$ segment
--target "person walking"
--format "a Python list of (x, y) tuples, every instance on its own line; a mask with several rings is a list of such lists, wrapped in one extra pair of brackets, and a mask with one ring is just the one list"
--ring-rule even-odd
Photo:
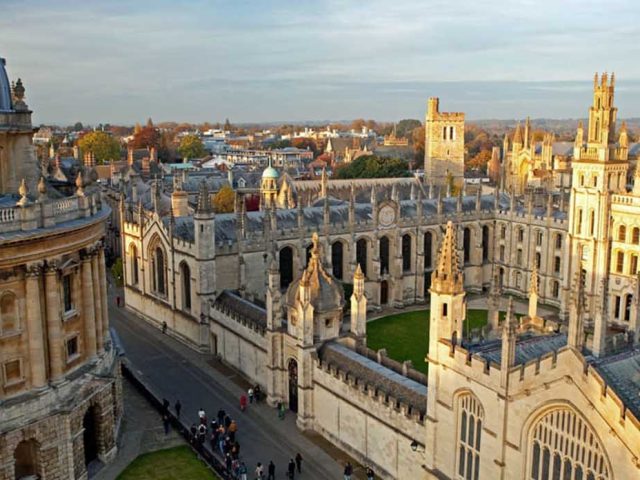
[(243, 393), (240, 398), (240, 408), (243, 413), (246, 409), (247, 405), (247, 395), (246, 397)]
[(222, 425), (226, 414), (225, 410), (222, 408), (220, 408), (217, 413), (217, 416), (218, 424)]
[(288, 477), (290, 480), (294, 480), (296, 465), (293, 459), (292, 457), (288, 465)]
[(232, 420), (227, 430), (230, 438), (232, 442), (235, 440), (235, 436), (238, 428), (237, 424), (235, 420)]
[(262, 480), (264, 475), (264, 469), (261, 463), (259, 462), (258, 461), (255, 472), (256, 476), (256, 480)]
[(276, 471), (275, 465), (272, 460), (271, 460), (268, 466), (268, 473), (267, 480), (275, 480), (275, 469)]
[(253, 388), (250, 387), (247, 392), (249, 400), (249, 403), (253, 403), (254, 396), (254, 392)]
[(344, 480), (351, 480), (351, 476), (353, 472), (353, 469), (350, 463), (351, 462), (347, 462), (344, 469)]
[(203, 408), (201, 406), (198, 412), (198, 416), (200, 420), (200, 423), (206, 422), (206, 414)]
[(373, 480), (375, 479), (375, 475), (373, 470), (371, 467), (367, 467), (366, 472), (366, 474), (367, 480)]
[(179, 419), (182, 406), (179, 400), (180, 399), (176, 400), (174, 407), (176, 413), (176, 417)]
[(162, 326), (162, 333), (165, 334), (166, 334), (167, 329), (167, 325), (166, 321), (163, 321)]
[(297, 471), (300, 475), (301, 471), (302, 457), (300, 453), (298, 452), (295, 457), (295, 461), (297, 469)]
[(240, 480), (247, 480), (247, 468), (244, 462), (241, 462), (240, 466), (238, 470), (238, 475), (239, 473)]

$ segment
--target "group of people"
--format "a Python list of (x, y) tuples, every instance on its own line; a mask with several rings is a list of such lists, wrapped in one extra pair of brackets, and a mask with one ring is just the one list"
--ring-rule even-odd
[[(286, 474), (288, 479), (293, 480), (295, 477), (296, 471), (299, 475), (302, 471), (302, 457), (300, 453), (296, 453), (295, 459), (291, 458), (287, 466)], [(266, 480), (275, 480), (276, 467), (273, 461), (270, 461), (267, 467), (266, 474)], [(255, 474), (256, 480), (265, 480), (265, 470), (262, 463), (258, 462), (256, 467)]]

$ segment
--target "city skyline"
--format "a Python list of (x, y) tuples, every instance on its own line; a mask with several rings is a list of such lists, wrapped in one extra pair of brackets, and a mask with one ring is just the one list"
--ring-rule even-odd
[(343, 1), (314, 1), (299, 5), (288, 2), (269, 2), (269, 9), (257, 2), (191, 2), (177, 6), (169, 2), (101, 3), (64, 1), (53, 4), (35, 0), (20, 3), (9, 0), (0, 23), (4, 41), (0, 55), (7, 59), (9, 76), (24, 79), (29, 105), (36, 106), (35, 123), (102, 122), (132, 124), (151, 117), (156, 121), (207, 121), (262, 122), (336, 120), (364, 117), (384, 121), (423, 117), (427, 97), (439, 96), (448, 111), (466, 111), (468, 119), (557, 118), (584, 118), (584, 104), (589, 99), (593, 72), (615, 71), (618, 77), (620, 117), (640, 116), (640, 68), (627, 60), (633, 57), (633, 41), (639, 30), (634, 20), (637, 7), (631, 2), (529, 2), (475, 2), (462, 10), (442, 2), (403, 2), (397, 5), (375, 0), (365, 6)]

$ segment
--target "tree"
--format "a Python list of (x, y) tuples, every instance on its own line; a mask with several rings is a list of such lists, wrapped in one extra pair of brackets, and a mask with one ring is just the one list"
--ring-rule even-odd
[(120, 158), (120, 143), (110, 135), (101, 131), (94, 131), (85, 135), (78, 140), (78, 145), (82, 152), (85, 153), (91, 152), (94, 156), (97, 164), (104, 164), (113, 161), (118, 161)]
[(316, 143), (313, 139), (309, 138), (294, 138), (291, 143), (292, 146), (301, 149), (307, 149), (311, 150), (314, 154), (314, 156), (317, 154), (318, 150)]
[(133, 138), (130, 143), (133, 148), (149, 148), (153, 147), (158, 148), (159, 145), (160, 135), (159, 133), (153, 125), (150, 126), (140, 127), (136, 125)]
[(396, 158), (381, 158), (374, 155), (362, 156), (351, 162), (338, 168), (334, 173), (334, 177), (338, 179), (367, 178), (376, 178), (403, 177), (410, 176), (408, 165), (406, 161)]
[(198, 136), (194, 135), (185, 135), (181, 140), (178, 150), (181, 156), (188, 159), (195, 158), (202, 158), (206, 153), (204, 146), (202, 142)]
[(411, 132), (411, 142), (413, 146), (414, 154), (414, 165), (421, 165), (424, 160), (425, 150), (425, 127), (419, 126)]
[(111, 273), (116, 282), (116, 285), (120, 287), (123, 286), (123, 265), (122, 258), (117, 258), (111, 268)]
[(413, 131), (417, 128), (421, 127), (422, 123), (418, 120), (414, 119), (403, 119), (398, 122), (396, 126), (396, 132), (398, 137), (402, 137), (406, 138), (410, 137)]
[(213, 202), (214, 209), (216, 213), (230, 213), (234, 211), (235, 193), (233, 189), (228, 185), (224, 185), (218, 192), (214, 197)]
[(491, 160), (492, 154), (491, 150), (482, 150), (467, 162), (466, 163), (465, 168), (472, 170), (476, 169), (481, 171), (486, 172), (488, 162)]
[(360, 118), (360, 119), (353, 120), (351, 124), (351, 129), (356, 131), (360, 131), (362, 128), (362, 127), (366, 125), (366, 121), (364, 119)]
[(73, 131), (78, 132), (82, 131), (83, 129), (84, 128), (82, 123), (80, 122), (76, 122), (73, 127)]

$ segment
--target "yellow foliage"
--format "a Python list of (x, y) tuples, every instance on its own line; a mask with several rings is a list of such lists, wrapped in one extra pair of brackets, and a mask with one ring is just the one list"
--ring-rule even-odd
[(230, 213), (234, 211), (235, 191), (229, 186), (225, 184), (214, 197), (213, 202), (214, 209), (216, 213)]

